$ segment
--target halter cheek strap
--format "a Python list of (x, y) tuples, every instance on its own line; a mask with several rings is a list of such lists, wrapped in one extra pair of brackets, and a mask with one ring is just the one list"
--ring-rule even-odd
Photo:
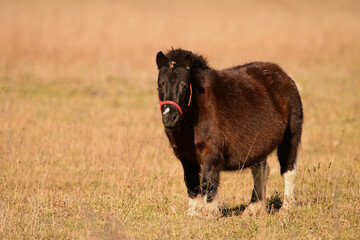
[[(161, 112), (161, 109), (162, 105), (169, 104), (173, 105), (174, 106), (179, 110), (181, 116), (184, 113), (182, 112), (186, 112), (186, 109), (182, 110), (178, 103), (177, 103), (173, 101), (168, 100), (162, 101), (161, 102), (159, 98), (160, 110)], [(191, 102), (192, 96), (192, 87), (191, 82), (189, 86), (190, 88), (190, 94), (188, 102), (188, 107), (189, 107)]]

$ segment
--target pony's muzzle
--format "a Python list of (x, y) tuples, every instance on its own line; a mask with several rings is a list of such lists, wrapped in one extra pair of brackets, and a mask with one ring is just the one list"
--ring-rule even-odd
[(180, 118), (180, 114), (178, 110), (176, 109), (170, 108), (172, 107), (167, 107), (163, 112), (162, 118), (163, 124), (166, 128), (175, 128), (178, 123)]

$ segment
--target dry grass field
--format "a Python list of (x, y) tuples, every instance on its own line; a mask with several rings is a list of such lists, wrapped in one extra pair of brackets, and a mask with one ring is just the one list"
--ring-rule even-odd
[[(360, 4), (359, 0), (329, 1), (274, 1), (159, 1), (94, 1), (0, 0), (0, 239), (266, 239), (360, 239)], [(298, 205), (292, 212), (283, 215), (276, 212), (257, 218), (243, 217), (240, 212), (250, 199), (253, 180), (249, 171), (222, 174), (219, 199), (224, 215), (218, 220), (193, 218), (186, 215), (187, 197), (181, 164), (174, 156), (165, 136), (157, 103), (155, 54), (160, 50), (165, 51), (173, 46), (191, 50), (207, 57), (212, 67), (219, 69), (255, 60), (277, 62), (298, 82), (303, 100), (305, 119), (296, 186)], [(275, 154), (268, 159), (271, 168), (267, 197), (276, 206), (282, 198), (284, 186)]]

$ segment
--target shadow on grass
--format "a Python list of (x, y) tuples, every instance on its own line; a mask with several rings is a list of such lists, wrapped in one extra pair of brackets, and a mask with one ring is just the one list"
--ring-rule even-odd
[(278, 192), (274, 192), (270, 198), (270, 199), (267, 200), (267, 209), (269, 214), (273, 214), (277, 212), (281, 209), (282, 205), (283, 204), (279, 193)]
[(241, 215), (244, 210), (245, 210), (247, 206), (248, 205), (242, 204), (241, 205), (233, 207), (224, 207), (222, 210), (222, 217), (230, 217), (237, 216)]
[[(274, 214), (279, 211), (282, 206), (282, 201), (278, 192), (276, 192), (269, 198), (271, 199), (267, 199), (267, 210), (269, 214)], [(244, 210), (245, 210), (248, 205), (246, 204), (240, 204), (240, 205), (232, 207), (226, 207), (222, 208), (221, 213), (222, 211), (222, 217), (227, 217), (240, 216)]]

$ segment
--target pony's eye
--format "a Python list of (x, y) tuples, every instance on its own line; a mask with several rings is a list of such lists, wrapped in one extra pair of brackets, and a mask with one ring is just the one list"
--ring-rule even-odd
[(183, 86), (183, 89), (187, 89), (188, 87), (187, 83), (186, 85), (185, 83)]

